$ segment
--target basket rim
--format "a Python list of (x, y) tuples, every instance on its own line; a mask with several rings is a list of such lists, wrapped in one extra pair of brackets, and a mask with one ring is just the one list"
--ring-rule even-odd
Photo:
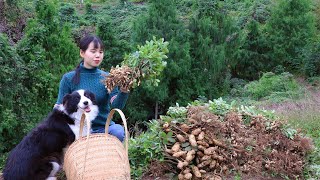
[[(72, 148), (78, 144), (87, 140), (87, 139), (91, 139), (97, 137), (103, 137), (103, 136), (107, 138), (109, 138), (113, 140), (115, 140), (119, 143), (123, 144), (118, 138), (112, 135), (103, 133), (93, 133), (95, 134), (90, 134), (89, 137), (82, 137), (73, 142), (68, 148), (69, 149), (65, 152), (67, 153), (70, 148)], [(126, 151), (127, 153), (129, 152), (127, 151)]]

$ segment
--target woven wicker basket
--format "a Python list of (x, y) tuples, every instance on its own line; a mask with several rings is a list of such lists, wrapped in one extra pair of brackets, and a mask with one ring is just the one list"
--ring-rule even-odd
[[(64, 169), (68, 180), (95, 180), (110, 179), (115, 180), (119, 179), (124, 180), (130, 179), (130, 168), (128, 156), (128, 132), (126, 120), (124, 115), (122, 111), (118, 109), (112, 109), (107, 119), (105, 130), (106, 133), (100, 133), (88, 134), (87, 137), (82, 137), (70, 145), (65, 155), (64, 160)], [(125, 146), (114, 136), (108, 134), (108, 130), (111, 118), (112, 118), (115, 111), (119, 113), (123, 122), (125, 129)], [(82, 134), (85, 116), (82, 117), (80, 128), (80, 134)]]

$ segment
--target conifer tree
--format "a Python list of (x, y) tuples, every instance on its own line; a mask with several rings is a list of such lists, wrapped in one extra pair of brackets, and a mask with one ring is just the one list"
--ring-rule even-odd
[(228, 88), (224, 86), (228, 81), (227, 77), (229, 77), (228, 72), (230, 73), (230, 67), (234, 66), (233, 57), (237, 48), (238, 34), (238, 30), (231, 18), (224, 13), (222, 8), (221, 3), (225, 3), (217, 0), (200, 0), (196, 2), (195, 11), (195, 15), (191, 20), (189, 28), (192, 33), (190, 40), (191, 48), (191, 55), (194, 60), (192, 62), (192, 70), (193, 82), (197, 88), (195, 92), (199, 95), (205, 96), (211, 99), (216, 96), (220, 96), (222, 92)]
[(122, 62), (124, 54), (128, 52), (131, 49), (122, 41), (117, 39), (114, 30), (112, 22), (111, 17), (107, 15), (104, 15), (103, 17), (99, 19), (97, 26), (97, 34), (101, 39), (103, 41), (105, 49), (104, 54), (104, 60), (101, 65), (101, 67), (108, 71), (110, 70), (112, 66), (114, 67)]
[(271, 71), (274, 66), (270, 60), (268, 54), (270, 51), (266, 43), (265, 37), (261, 29), (260, 30), (261, 25), (255, 20), (251, 20), (245, 27), (245, 35), (244, 33), (245, 38), (243, 40), (242, 45), (235, 57), (237, 63), (232, 70), (233, 77), (235, 77), (249, 80), (253, 80), (259, 78), (259, 73), (267, 71)]
[[(72, 39), (70, 27), (66, 26), (60, 26), (59, 18), (57, 12), (57, 7), (52, 1), (42, 0), (37, 0), (35, 6), (36, 14), (36, 18), (29, 21), (27, 25), (24, 38), (18, 43), (17, 50), (22, 59), (30, 71), (25, 75), (29, 78), (24, 81), (24, 86), (28, 88), (33, 94), (37, 94), (37, 98), (34, 102), (39, 109), (33, 109), (36, 113), (32, 113), (44, 116), (52, 107), (54, 105), (58, 92), (59, 82), (63, 74), (73, 69), (79, 61), (79, 51)], [(34, 118), (39, 120), (41, 118)]]
[(267, 23), (267, 30), (269, 45), (272, 49), (272, 53), (271, 55), (272, 59), (275, 63), (284, 67), (288, 67), (288, 70), (299, 70), (305, 63), (301, 55), (303, 50), (310, 40), (310, 39), (314, 38), (315, 32), (315, 21), (312, 12), (311, 0), (279, 0), (277, 4), (273, 9), (269, 20)]
[[(164, 38), (165, 41), (169, 42), (168, 50), (169, 49), (167, 65), (163, 73), (163, 77), (160, 78), (160, 82), (158, 87), (146, 87), (143, 85), (134, 92), (135, 93), (143, 94), (143, 97), (138, 97), (147, 105), (146, 109), (149, 109), (156, 108), (155, 113), (157, 115), (157, 107), (161, 104), (164, 108), (168, 108), (170, 104), (172, 105), (176, 102), (185, 103), (190, 100), (190, 91), (188, 86), (192, 86), (187, 79), (190, 78), (189, 72), (191, 63), (190, 62), (189, 51), (188, 34), (185, 29), (184, 24), (177, 18), (176, 6), (175, 2), (171, 0), (151, 0), (147, 15), (143, 15), (134, 23), (133, 30), (133, 41), (137, 44), (144, 44), (146, 40), (151, 40), (154, 35), (157, 38)], [(130, 103), (136, 101), (132, 99), (128, 102), (131, 108)]]
[(79, 26), (79, 17), (77, 12), (73, 4), (65, 3), (67, 4), (62, 3), (60, 8), (59, 9), (59, 13), (58, 13), (60, 18), (60, 22), (63, 23), (70, 23), (70, 25), (74, 28), (80, 27)]
[(320, 74), (320, 42), (316, 41), (311, 43), (307, 46), (307, 47), (304, 53), (305, 60), (304, 71), (305, 75), (310, 77), (317, 76)]
[[(32, 99), (36, 96), (29, 93), (28, 89), (25, 88), (22, 83), (24, 80), (26, 72), (26, 69), (21, 59), (17, 54), (14, 46), (9, 45), (9, 41), (7, 37), (0, 33), (0, 64), (1, 68), (0, 79), (0, 119), (1, 117), (0, 126), (0, 145), (0, 154), (2, 155), (10, 151), (21, 139), (24, 134), (29, 117), (27, 113), (30, 108), (30, 104), (32, 104)], [(4, 157), (0, 156), (0, 167), (2, 167), (3, 158)], [(17, 131), (18, 128), (21, 131)]]

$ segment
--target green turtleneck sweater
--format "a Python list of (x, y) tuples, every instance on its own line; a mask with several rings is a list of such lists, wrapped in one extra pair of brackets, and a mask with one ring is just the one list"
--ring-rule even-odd
[[(117, 108), (122, 109), (125, 105), (128, 98), (128, 93), (120, 92), (118, 88), (116, 88), (109, 94), (102, 81), (106, 77), (102, 76), (110, 74), (97, 68), (92, 69), (88, 69), (83, 66), (83, 64), (80, 64), (80, 79), (79, 84), (74, 84), (72, 80), (75, 74), (75, 71), (67, 72), (69, 73), (64, 74), (60, 82), (59, 92), (57, 102), (56, 104), (62, 104), (63, 97), (67, 94), (80, 89), (88, 90), (94, 93), (96, 97), (96, 101), (99, 108), (99, 113), (95, 120), (92, 123), (92, 129), (95, 130), (105, 127), (106, 120), (111, 108)], [(113, 101), (110, 105), (110, 99), (117, 94), (117, 96)], [(111, 124), (115, 124), (112, 121)]]

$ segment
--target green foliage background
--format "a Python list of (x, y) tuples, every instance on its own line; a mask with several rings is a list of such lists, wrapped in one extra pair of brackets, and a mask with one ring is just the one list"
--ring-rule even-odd
[[(94, 33), (101, 37), (106, 47), (104, 61), (101, 67), (106, 71), (122, 62), (124, 55), (133, 52), (135, 48), (153, 37), (162, 38), (169, 43), (167, 64), (158, 87), (150, 87), (143, 84), (130, 93), (129, 99), (124, 112), (129, 117), (129, 125), (141, 124), (164, 113), (177, 102), (183, 106), (197, 99), (214, 99), (224, 96), (231, 99), (240, 98), (246, 102), (270, 99), (280, 102), (291, 98), (298, 98), (302, 90), (293, 78), (297, 76), (316, 79), (320, 75), (319, 35), (320, 21), (319, 0), (231, 0), (227, 1), (213, 0), (147, 0), (141, 1), (111, 0), (85, 0), (83, 5), (71, 0), (58, 1), (40, 0), (8, 0), (0, 2), (0, 37), (0, 63), (1, 67), (0, 80), (0, 145), (0, 169), (7, 154), (22, 138), (30, 130), (50, 112), (57, 98), (59, 82), (63, 74), (75, 68), (80, 60), (77, 44), (84, 34)], [(144, 167), (148, 161), (140, 163), (139, 168)], [(151, 127), (140, 125), (143, 130)]]

